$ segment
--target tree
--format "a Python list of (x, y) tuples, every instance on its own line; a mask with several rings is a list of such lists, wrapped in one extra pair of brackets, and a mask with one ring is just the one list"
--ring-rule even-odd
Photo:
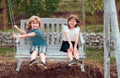
[(6, 21), (6, 5), (5, 0), (2, 0), (2, 15), (3, 13), (2, 17), (3, 27), (4, 32), (6, 29), (7, 22)]
[(61, 0), (21, 0), (23, 1), (19, 0), (16, 0), (12, 1), (13, 5), (13, 9), (15, 16), (19, 15), (20, 13), (24, 13), (27, 18), (28, 18), (33, 15), (37, 15), (41, 17), (49, 17), (51, 13), (53, 13), (56, 9), (58, 5)]
[(92, 15), (96, 12), (102, 10), (103, 12), (103, 0), (86, 0), (86, 7), (87, 11), (91, 13)]

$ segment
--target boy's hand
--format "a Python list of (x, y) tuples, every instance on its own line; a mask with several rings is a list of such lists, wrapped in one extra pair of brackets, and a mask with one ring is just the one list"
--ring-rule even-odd
[(13, 38), (19, 38), (19, 35), (13, 34)]
[(19, 29), (17, 25), (14, 25), (15, 30), (16, 29)]

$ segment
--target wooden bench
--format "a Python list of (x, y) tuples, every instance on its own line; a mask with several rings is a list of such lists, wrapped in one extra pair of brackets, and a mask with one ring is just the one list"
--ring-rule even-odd
[[(61, 45), (62, 39), (62, 25), (67, 23), (67, 19), (61, 18), (41, 18), (42, 24), (43, 33), (48, 46), (47, 52), (46, 55), (46, 61), (53, 61), (55, 62), (60, 61), (58, 62), (63, 61), (68, 61), (67, 53), (59, 51)], [(30, 55), (29, 51), (30, 47), (30, 41), (28, 39), (24, 39), (22, 38), (20, 39), (16, 39), (16, 52), (15, 56), (17, 60), (17, 66), (16, 71), (19, 71), (22, 63), (23, 61), (23, 60), (27, 59), (27, 60), (29, 59), (30, 61)], [(79, 52), (81, 58), (85, 58), (84, 48), (83, 46), (85, 45), (81, 44), (80, 43)], [(27, 21), (28, 20), (21, 20), (21, 26), (20, 24), (21, 29), (25, 30), (25, 25)], [(84, 71), (84, 64), (85, 63), (81, 64), (81, 70)]]

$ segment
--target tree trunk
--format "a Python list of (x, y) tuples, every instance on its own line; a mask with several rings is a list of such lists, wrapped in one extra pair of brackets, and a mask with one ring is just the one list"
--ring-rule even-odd
[(6, 7), (5, 0), (2, 0), (2, 15), (3, 27), (4, 32), (6, 29)]

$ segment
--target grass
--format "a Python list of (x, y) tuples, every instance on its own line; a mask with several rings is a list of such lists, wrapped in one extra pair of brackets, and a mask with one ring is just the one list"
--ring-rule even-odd
[(8, 47), (0, 47), (0, 54), (14, 54), (15, 52), (14, 53), (14, 48)]
[(61, 0), (61, 1), (58, 6), (56, 11), (65, 11), (63, 12), (67, 11), (71, 12), (70, 11), (72, 12), (73, 11), (81, 11), (82, 9), (81, 10), (82, 6), (82, 0)]
[(85, 28), (85, 32), (89, 33), (92, 32), (98, 33), (103, 32), (103, 27), (105, 26), (101, 25), (86, 25)]
[(15, 49), (12, 47), (0, 47), (0, 60), (2, 61), (15, 60), (14, 53), (15, 55)]
[(85, 49), (85, 50), (87, 58), (85, 59), (96, 61), (94, 62), (99, 62), (103, 63), (104, 57), (104, 53), (103, 49), (96, 49), (92, 48), (89, 48)]
[(0, 30), (1, 31), (6, 32), (18, 32), (18, 31), (12, 28), (6, 28), (6, 30), (4, 31), (5, 30)]
[[(86, 60), (90, 60), (100, 63), (104, 63), (104, 49), (103, 48), (99, 49), (92, 48), (89, 48), (85, 49), (86, 56), (87, 56)], [(113, 64), (115, 64), (115, 57), (111, 57), (110, 59), (110, 63)]]

